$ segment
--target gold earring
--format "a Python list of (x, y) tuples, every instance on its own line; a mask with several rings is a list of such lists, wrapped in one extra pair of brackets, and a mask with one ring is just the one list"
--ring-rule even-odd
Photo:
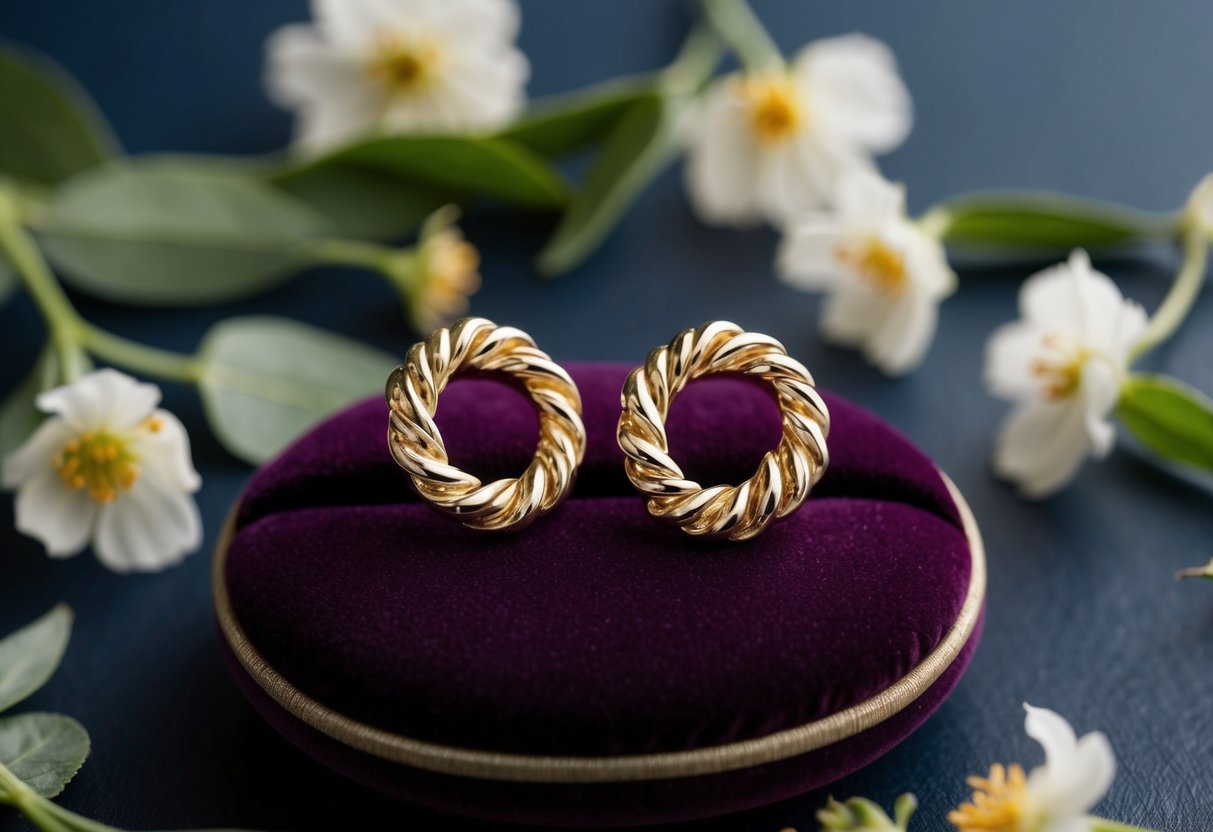
[[(782, 343), (766, 335), (746, 332), (733, 323), (718, 321), (680, 332), (669, 344), (651, 351), (644, 365), (634, 370), (624, 383), (617, 439), (625, 457), (625, 468), (630, 481), (646, 498), (649, 514), (692, 535), (743, 540), (760, 534), (775, 520), (796, 511), (828, 467), (829, 414), (806, 367), (788, 356)], [(765, 454), (754, 476), (739, 485), (719, 485), (706, 488), (686, 478), (680, 466), (670, 457), (665, 423), (672, 400), (693, 379), (716, 373), (739, 374), (763, 379), (775, 389), (782, 418), (782, 436), (777, 448)]]
[[(559, 504), (568, 495), (584, 453), (586, 440), (579, 393), (571, 377), (519, 329), (498, 326), (482, 318), (465, 318), (410, 348), (405, 362), (392, 373), (385, 388), (390, 411), (388, 439), (393, 458), (408, 474), (417, 494), (441, 513), (471, 528), (489, 531), (513, 531), (521, 529)], [(539, 414), (539, 439), (533, 460), (521, 475), (484, 484), (480, 479), (451, 465), (434, 417), (440, 394), (454, 375), (470, 371), (505, 374), (519, 383)]]

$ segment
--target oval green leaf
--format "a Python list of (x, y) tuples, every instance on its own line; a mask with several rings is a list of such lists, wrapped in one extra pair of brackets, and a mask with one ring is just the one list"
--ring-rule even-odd
[(1162, 375), (1132, 374), (1124, 385), (1116, 413), (1124, 425), (1146, 446), (1167, 460), (1206, 470), (1213, 470), (1213, 399), (1175, 379)]
[(21, 180), (51, 187), (120, 153), (111, 130), (90, 98), (73, 78), (46, 57), (10, 44), (4, 44), (0, 49), (0, 134), (0, 171)]
[(45, 252), (72, 285), (105, 299), (134, 304), (189, 305), (213, 303), (252, 295), (284, 280), (293, 272), (309, 264), (307, 242), (333, 231), (321, 217), (286, 195), (255, 181), (191, 170), (179, 163), (109, 166), (73, 180), (56, 193), (36, 231)]
[(0, 641), (0, 711), (6, 710), (34, 693), (48, 681), (60, 664), (70, 637), (73, 617), (69, 607), (60, 604), (38, 619)]
[(542, 156), (553, 157), (563, 155), (605, 138), (615, 124), (633, 104), (653, 90), (653, 79), (637, 78), (625, 78), (612, 80), (575, 93), (536, 103), (515, 123), (500, 133), (500, 137), (517, 143)]
[(382, 390), (389, 373), (399, 363), (390, 355), (342, 336), (289, 320), (270, 317), (232, 318), (213, 327), (204, 339), (199, 352), (201, 375), (199, 385), (209, 422), (219, 439), (232, 454), (255, 465), (269, 459), (324, 417), (361, 398)]
[(276, 178), (279, 184), (289, 188), (293, 179), (332, 164), (353, 165), (459, 195), (483, 195), (520, 207), (543, 210), (559, 210), (568, 200), (567, 186), (558, 173), (539, 157), (521, 145), (503, 138), (462, 136), (393, 136), (373, 138), (338, 150), (332, 154), (285, 171)]
[(1177, 227), (1173, 216), (1146, 213), (1103, 202), (1050, 193), (991, 193), (966, 196), (943, 203), (937, 209), (951, 216), (944, 238), (948, 245), (989, 248), (1049, 250), (1119, 245), (1174, 236)]
[(66, 716), (44, 713), (25, 713), (0, 720), (0, 762), (35, 792), (45, 798), (51, 798), (59, 794), (80, 768), (91, 750), (88, 734), (78, 722)]
[(651, 93), (635, 101), (618, 121), (601, 148), (599, 155), (547, 243), (537, 257), (536, 266), (545, 276), (558, 276), (577, 266), (600, 245), (640, 193), (675, 157), (679, 144), (679, 123), (685, 114), (686, 106), (682, 99)]

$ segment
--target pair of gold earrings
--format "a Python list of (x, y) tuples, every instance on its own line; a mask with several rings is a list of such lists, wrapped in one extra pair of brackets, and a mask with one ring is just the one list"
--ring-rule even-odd
[[(649, 514), (696, 536), (741, 540), (753, 537), (800, 506), (828, 466), (829, 414), (806, 367), (789, 356), (780, 341), (721, 320), (679, 332), (669, 344), (654, 349), (624, 383), (617, 437), (630, 481), (645, 496)], [(390, 409), (388, 440), (393, 458), (408, 474), (418, 495), (440, 512), (473, 529), (510, 532), (521, 529), (559, 504), (569, 494), (587, 444), (578, 389), (566, 371), (541, 350), (527, 333), (480, 318), (466, 318), (414, 345), (388, 380), (386, 394)], [(759, 377), (774, 387), (782, 415), (782, 436), (777, 448), (766, 453), (753, 476), (741, 484), (706, 487), (688, 479), (669, 452), (665, 423), (672, 400), (691, 380), (718, 372)], [(539, 414), (539, 439), (533, 460), (519, 477), (486, 482), (451, 465), (434, 417), (439, 396), (450, 380), (459, 373), (502, 374), (518, 382)]]

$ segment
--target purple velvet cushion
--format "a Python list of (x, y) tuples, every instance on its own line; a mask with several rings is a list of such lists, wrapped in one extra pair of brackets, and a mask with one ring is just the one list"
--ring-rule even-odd
[[(969, 584), (970, 556), (955, 505), (931, 462), (883, 422), (837, 397), (826, 396), (832, 413), (831, 468), (803, 508), (755, 540), (742, 544), (704, 543), (652, 521), (624, 476), (614, 434), (626, 365), (570, 366), (583, 397), (589, 448), (574, 493), (564, 505), (519, 535), (495, 537), (466, 530), (420, 504), (386, 450), (386, 405), (367, 400), (319, 427), (254, 476), (243, 500), (225, 569), (234, 616), (268, 663), (306, 694), (358, 720), (417, 739), (487, 750), (559, 754), (627, 754), (697, 748), (765, 735), (834, 713), (888, 687), (934, 648), (955, 621)], [(761, 385), (720, 378), (695, 384), (675, 401), (670, 426), (672, 453), (704, 484), (748, 478), (761, 455), (778, 441), (778, 410)], [(486, 479), (521, 472), (535, 447), (535, 417), (523, 397), (499, 383), (465, 380), (447, 388), (437, 418), (454, 462)]]

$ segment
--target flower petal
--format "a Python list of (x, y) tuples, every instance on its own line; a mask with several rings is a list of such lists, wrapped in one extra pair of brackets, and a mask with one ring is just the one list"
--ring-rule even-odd
[(139, 430), (133, 443), (133, 451), (138, 458), (142, 476), (151, 476), (165, 487), (185, 492), (196, 492), (201, 484), (201, 479), (192, 462), (188, 433), (180, 421), (170, 412), (158, 409), (152, 415), (160, 424), (158, 431)]
[(806, 90), (812, 117), (824, 128), (865, 152), (882, 153), (899, 146), (908, 135), (912, 122), (912, 109), (910, 95), (899, 75), (894, 57), (886, 45), (867, 36), (854, 34), (820, 40), (810, 44), (796, 56), (793, 70)]
[(1085, 429), (1083, 408), (1072, 399), (1061, 402), (1028, 402), (1015, 409), (1004, 424), (996, 441), (993, 465), (996, 474), (1017, 484), (1023, 496), (1035, 499), (1046, 497), (1059, 490), (1072, 479), (1085, 459), (1089, 448)]
[(1039, 378), (1032, 372), (1033, 357), (1039, 347), (1044, 336), (1034, 324), (1020, 320), (1001, 326), (993, 332), (986, 342), (983, 380), (990, 394), (1013, 401), (1038, 399), (1041, 395), (1042, 389)]
[(1065, 719), (1055, 712), (1044, 708), (1035, 707), (1025, 703), (1025, 732), (1042, 746), (1046, 756), (1045, 765), (1052, 769), (1064, 770), (1072, 767), (1077, 753), (1077, 739), (1072, 727)]
[(90, 499), (85, 490), (70, 490), (48, 465), (45, 471), (25, 480), (18, 491), (15, 510), (17, 530), (41, 541), (50, 556), (61, 558), (76, 555), (87, 545), (97, 511), (97, 503)]
[(905, 189), (903, 185), (888, 181), (876, 171), (868, 168), (852, 168), (839, 176), (835, 198), (838, 212), (844, 216), (860, 219), (873, 223), (889, 219), (902, 218), (905, 212)]
[(1079, 391), (1084, 414), (1084, 424), (1094, 457), (1102, 457), (1111, 451), (1115, 441), (1115, 429), (1108, 418), (1120, 397), (1120, 376), (1108, 361), (1096, 358), (1087, 361), (1083, 368)]
[(692, 207), (702, 221), (709, 224), (744, 227), (756, 225), (762, 219), (756, 198), (758, 150), (752, 133), (746, 125), (743, 107), (735, 92), (738, 76), (728, 76), (709, 92), (690, 145), (685, 168), (685, 181)]
[(60, 415), (76, 431), (81, 433), (98, 429), (121, 430), (132, 427), (149, 415), (161, 399), (161, 391), (156, 385), (143, 383), (119, 371), (106, 368), (88, 374), (69, 385), (59, 387), (40, 394), (36, 400), (37, 406), (45, 412)]
[(131, 489), (122, 493), (117, 500), (105, 506), (99, 514), (95, 539), (95, 550), (100, 561), (115, 572), (156, 571), (178, 563), (201, 544), (201, 521), (195, 501), (187, 493), (162, 487), (151, 478), (141, 477)]
[(862, 287), (848, 287), (831, 294), (824, 303), (821, 326), (822, 334), (827, 340), (845, 346), (862, 346), (874, 332), (880, 328), (888, 312), (889, 301), (882, 295)]
[(869, 361), (890, 376), (904, 375), (920, 365), (933, 339), (937, 324), (938, 308), (935, 299), (914, 293), (907, 293), (891, 302), (880, 326), (873, 331), (865, 346), (864, 353)]
[(1115, 776), (1116, 768), (1115, 755), (1106, 736), (1100, 732), (1092, 732), (1078, 739), (1074, 755), (1069, 767), (1063, 771), (1054, 771), (1054, 778), (1047, 798), (1052, 814), (1058, 817), (1083, 816), (1107, 793)]
[(781, 279), (790, 285), (807, 290), (818, 290), (836, 286), (845, 276), (838, 261), (837, 251), (852, 235), (830, 214), (813, 214), (791, 224), (783, 237), (776, 258), (777, 270)]
[(48, 470), (53, 470), (52, 460), (60, 452), (64, 445), (77, 434), (62, 418), (51, 417), (45, 420), (23, 444), (11, 452), (4, 460), (2, 479), (4, 488), (15, 489), (31, 478), (42, 475)]

